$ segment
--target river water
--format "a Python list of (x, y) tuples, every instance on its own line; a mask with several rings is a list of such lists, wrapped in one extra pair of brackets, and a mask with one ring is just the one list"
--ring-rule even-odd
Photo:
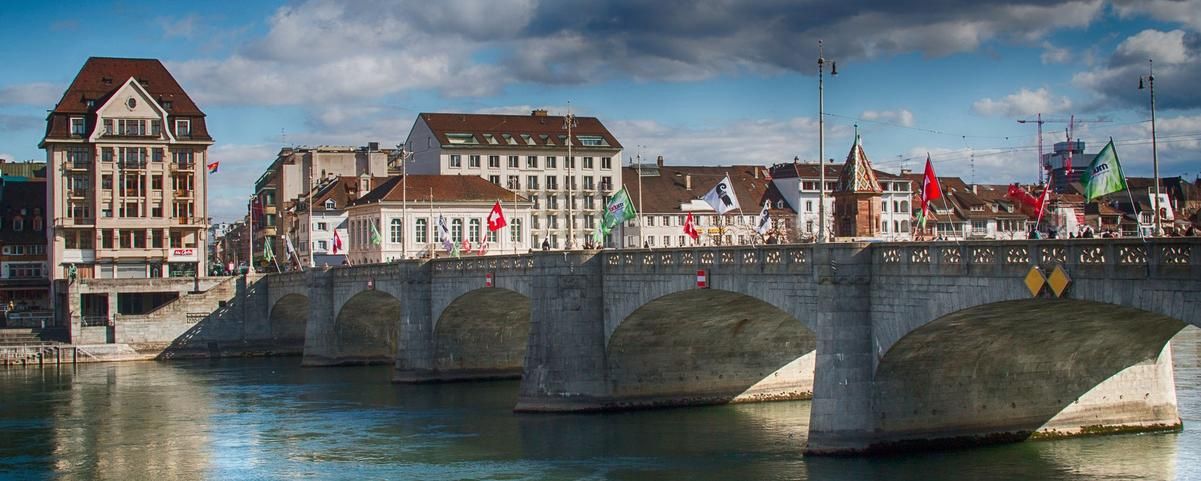
[(1201, 479), (1201, 330), (1189, 327), (1174, 340), (1178, 400), (1185, 427), (1182, 433), (1113, 436), (1022, 443), (945, 452), (875, 458), (803, 458), (810, 403), (786, 402), (585, 415), (512, 414), (517, 382), (391, 385), (389, 367), (298, 368), (298, 358), (121, 363), (39, 368), (11, 368), (0, 372), (0, 479), (127, 480), (192, 479), (231, 480), (249, 479), (576, 480), (948, 480), (1021, 479), (1058, 480)]

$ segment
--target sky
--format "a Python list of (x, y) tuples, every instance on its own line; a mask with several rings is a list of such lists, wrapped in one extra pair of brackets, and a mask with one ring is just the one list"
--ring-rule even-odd
[(222, 168), (211, 178), (210, 211), (216, 222), (240, 219), (255, 181), (283, 146), (401, 144), (420, 112), (527, 113), (534, 108), (598, 117), (625, 147), (625, 158), (662, 156), (672, 165), (768, 164), (819, 158), (818, 40), (828, 61), (837, 62), (838, 76), (825, 75), (825, 158), (845, 159), (857, 130), (873, 166), (883, 171), (921, 170), (928, 153), (938, 174), (980, 183), (1035, 182), (1038, 142), (1035, 125), (1016, 122), (1043, 114), (1045, 150), (1066, 137), (1067, 119), (1079, 119), (1072, 132), (1095, 154), (1111, 137), (1128, 176), (1152, 175), (1150, 94), (1136, 87), (1154, 64), (1157, 143), (1161, 176), (1198, 176), (1201, 165), (1201, 0), (965, 1), (935, 0), (735, 0), (707, 1), (487, 0), (395, 1), (357, 0), (168, 2), (119, 0), (115, 1), (7, 2), (0, 9), (0, 158), (17, 161), (46, 158), (37, 145), (45, 132), (45, 117), (89, 56), (159, 58), (207, 115), (208, 130), (216, 141), (209, 154)]

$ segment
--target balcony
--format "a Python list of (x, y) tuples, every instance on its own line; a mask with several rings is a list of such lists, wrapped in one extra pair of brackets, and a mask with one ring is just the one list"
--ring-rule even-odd
[(92, 162), (88, 161), (69, 161), (64, 163), (64, 169), (69, 170), (90, 170), (92, 166)]
[(182, 162), (174, 161), (170, 163), (170, 171), (190, 171), (194, 170), (196, 166), (196, 162)]
[(598, 184), (598, 190), (602, 192), (608, 192), (613, 191), (611, 183), (602, 182)]
[(80, 189), (70, 189), (67, 191), (68, 197), (75, 198), (86, 198), (88, 195), (88, 189), (78, 188)]
[(193, 194), (193, 191), (185, 189), (176, 189), (174, 192), (174, 198), (191, 198)]
[(118, 167), (122, 169), (133, 169), (135, 170), (140, 169), (145, 169), (147, 164), (145, 160), (137, 161), (118, 161)]
[(276, 206), (272, 205), (265, 205), (263, 208), (263, 213), (266, 214), (273, 215), (277, 213), (277, 210)]
[(84, 217), (61, 217), (55, 219), (55, 226), (58, 227), (83, 226), (91, 226), (95, 225), (95, 219), (90, 217), (82, 218)]

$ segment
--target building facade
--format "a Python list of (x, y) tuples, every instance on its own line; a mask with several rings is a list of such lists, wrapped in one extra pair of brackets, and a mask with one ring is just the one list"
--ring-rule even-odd
[[(289, 226), (288, 237), (295, 240), (295, 245), (301, 266), (336, 266), (348, 263), (348, 253), (347, 208), (352, 203), (387, 181), (389, 177), (373, 177), (363, 174), (359, 176), (326, 176), (316, 187), (311, 202), (307, 196), (302, 196), (294, 207), (293, 221)], [(336, 247), (340, 239), (341, 247)]]
[(89, 58), (47, 118), (47, 132), (39, 146), (47, 152), (47, 203), (50, 220), (49, 270), (51, 279), (66, 279), (69, 274), (85, 278), (135, 278), (202, 275), (206, 272), (207, 176), (208, 149), (213, 143), (205, 122), (205, 115), (157, 59)]
[(18, 181), (7, 179), (0, 181), (0, 265), (0, 310), (4, 311), (5, 326), (42, 327), (33, 323), (50, 317), (46, 313), (50, 307), (48, 258), (46, 254), (48, 221), (45, 210), (45, 181)]
[[(445, 219), (451, 240), (461, 256), (499, 255), (529, 252), (531, 248), (529, 232), (531, 202), (509, 191), (478, 177), (469, 176), (408, 175), (407, 182), (403, 176), (394, 176), (348, 206), (346, 210), (347, 237), (343, 241), (348, 250), (347, 259), (350, 264), (374, 263), (413, 258), (446, 257), (450, 254), (439, 241), (437, 224), (440, 218)], [(508, 225), (495, 231), (488, 231), (488, 217), (497, 201), (502, 202), (502, 211)]]
[(810, 241), (816, 239), (819, 231), (820, 213), (819, 208), (822, 196), (819, 186), (821, 181), (819, 168), (825, 168), (825, 211), (827, 232), (832, 228), (831, 220), (833, 215), (834, 201), (833, 193), (842, 167), (831, 163), (820, 166), (816, 163), (802, 163), (795, 159), (790, 163), (775, 164), (769, 169), (773, 184), (784, 197), (787, 203), (793, 206), (796, 212), (797, 240)]
[(881, 198), (883, 193), (875, 173), (862, 147), (861, 137), (857, 136), (838, 178), (838, 182), (834, 194), (835, 199), (833, 216), (834, 236), (848, 238), (875, 238), (880, 231), (881, 221)]
[(601, 205), (622, 186), (621, 145), (600, 121), (593, 117), (572, 117), (548, 115), (545, 110), (535, 110), (529, 115), (462, 114), (454, 113), (422, 113), (417, 117), (404, 148), (412, 158), (406, 170), (411, 174), (478, 176), (527, 198), (533, 204), (529, 228), (531, 245), (540, 246), (545, 239), (553, 249), (580, 248), (592, 233), (585, 225), (585, 216), (596, 211), (586, 205)]

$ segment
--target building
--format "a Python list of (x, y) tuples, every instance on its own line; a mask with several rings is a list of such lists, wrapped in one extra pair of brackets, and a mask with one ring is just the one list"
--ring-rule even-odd
[[(821, 194), (817, 186), (822, 183), (818, 163), (802, 163), (796, 158), (790, 163), (775, 164), (770, 169), (772, 181), (787, 203), (795, 208), (797, 214), (796, 223), (799, 240), (812, 240), (817, 238), (819, 209)], [(834, 188), (838, 183), (838, 176), (842, 171), (841, 166), (830, 163), (823, 166), (826, 171), (826, 229), (831, 227), (830, 219), (834, 212)]]
[(530, 200), (534, 204), (530, 226), (530, 245), (540, 245), (544, 239), (555, 249), (581, 246), (591, 233), (581, 221), (592, 210), (582, 206), (603, 203), (622, 185), (621, 159), (622, 146), (600, 121), (593, 117), (575, 117), (551, 116), (544, 110), (535, 110), (529, 115), (510, 115), (435, 113), (420, 113), (406, 141), (406, 150), (412, 159), (407, 168), (409, 174), (478, 176), (513, 191)]
[(276, 158), (255, 183), (255, 195), (262, 211), (255, 213), (254, 225), (257, 266), (261, 268), (275, 268), (261, 256), (264, 243), (271, 243), (273, 253), (284, 257), (287, 248), (283, 235), (289, 226), (297, 224), (295, 207), (301, 197), (308, 194), (323, 180), (331, 177), (364, 175), (384, 177), (389, 174), (389, 163), (396, 159), (398, 152), (390, 149), (380, 149), (377, 143), (373, 142), (359, 148), (343, 146), (293, 147), (282, 148)]
[(834, 236), (847, 238), (876, 237), (880, 231), (881, 223), (881, 199), (883, 191), (869, 160), (862, 147), (861, 138), (857, 135), (838, 178), (834, 194), (834, 207), (833, 214)]
[[(608, 244), (627, 248), (679, 247), (697, 245), (755, 245), (767, 243), (797, 242), (798, 236), (795, 228), (796, 212), (773, 183), (766, 167), (750, 165), (720, 166), (666, 166), (660, 156), (654, 164), (632, 164), (624, 168), (622, 174), (639, 216), (624, 223)], [(701, 198), (728, 174), (742, 210), (720, 216)], [(761, 236), (755, 229), (764, 202), (769, 203), (770, 231)], [(585, 213), (585, 227), (589, 233), (601, 222), (602, 205)], [(688, 213), (693, 215), (695, 227), (701, 238), (695, 241), (684, 234), (683, 227)]]
[(912, 240), (915, 216), (912, 207), (913, 190), (911, 181), (903, 176), (876, 170), (875, 174), (881, 190), (880, 203), (880, 221), (877, 237), (887, 241), (905, 241)]
[(39, 146), (46, 151), (50, 226), (49, 269), (51, 279), (66, 279), (69, 273), (84, 278), (135, 278), (202, 275), (206, 272), (207, 178), (208, 147), (214, 143), (208, 132), (204, 114), (157, 59), (89, 58), (47, 117), (47, 130)]
[[(409, 258), (445, 257), (449, 254), (438, 240), (437, 227), (439, 218), (445, 219), (452, 240), (464, 256), (512, 254), (529, 252), (530, 201), (508, 190), (475, 176), (409, 175), (407, 182), (403, 176), (394, 176), (348, 205), (346, 212), (347, 237), (343, 240), (348, 250), (348, 264), (376, 263)], [(502, 209), (508, 225), (496, 231), (489, 231), (487, 218), (497, 201), (502, 202)], [(404, 232), (412, 232), (413, 236), (405, 236)]]
[[(370, 177), (364, 174), (359, 176), (329, 176), (321, 180), (312, 193), (311, 210), (308, 196), (302, 196), (293, 208), (294, 215), (287, 234), (290, 239), (295, 239), (295, 246), (302, 265), (323, 266), (335, 266), (347, 263), (347, 206), (390, 179), (386, 177)], [(343, 245), (335, 251), (335, 239), (340, 239)]]
[(35, 179), (45, 179), (46, 175), (46, 166), (45, 162), (39, 162), (31, 160), (23, 162), (11, 162), (5, 159), (0, 159), (0, 178), (16, 178), (16, 180)]
[(0, 311), (4, 311), (7, 326), (42, 327), (39, 325), (28, 325), (22, 322), (30, 316), (48, 318), (45, 314), (50, 308), (50, 302), (47, 253), (47, 229), (48, 219), (45, 214), (46, 185), (45, 181), (26, 181), (0, 180), (0, 257)]

